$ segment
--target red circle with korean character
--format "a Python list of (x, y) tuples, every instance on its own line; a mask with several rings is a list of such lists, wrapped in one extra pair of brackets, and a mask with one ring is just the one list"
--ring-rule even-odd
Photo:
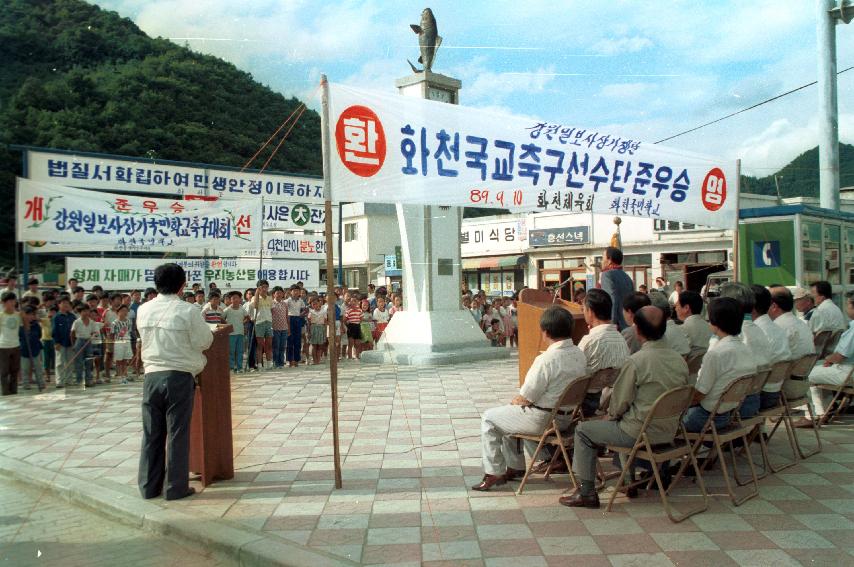
[(335, 139), (339, 157), (345, 167), (355, 174), (362, 177), (370, 177), (376, 174), (382, 167), (386, 154), (386, 139), (382, 125), (376, 114), (369, 108), (359, 105), (349, 107), (342, 112), (337, 121), (335, 132)]
[(716, 167), (710, 170), (705, 177), (702, 188), (702, 203), (706, 209), (713, 212), (719, 210), (725, 203), (727, 194), (726, 189), (726, 179), (722, 170)]

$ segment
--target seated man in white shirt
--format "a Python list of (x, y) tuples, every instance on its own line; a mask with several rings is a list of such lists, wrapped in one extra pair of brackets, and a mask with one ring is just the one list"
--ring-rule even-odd
[(792, 312), (794, 305), (794, 300), (791, 292), (784, 286), (770, 287), (771, 305), (768, 312), (769, 317), (773, 320), (774, 324), (779, 326), (786, 332), (791, 360), (796, 360), (815, 352), (812, 333), (807, 323), (797, 318)]
[(841, 331), (846, 329), (848, 325), (846, 318), (841, 311), (832, 300), (832, 285), (826, 281), (818, 281), (811, 284), (811, 292), (815, 302), (816, 306), (812, 316), (808, 322), (811, 331), (815, 335), (823, 331)]
[[(811, 385), (811, 398), (814, 415), (818, 418), (822, 417), (828, 408), (826, 406), (833, 393), (815, 387), (815, 384), (841, 385), (846, 381), (854, 366), (854, 319), (849, 323), (849, 328), (842, 334), (833, 352), (822, 361), (819, 361), (810, 373), (808, 378)], [(854, 293), (849, 292), (846, 299), (846, 308), (849, 318), (854, 318)], [(813, 427), (813, 422), (805, 417), (794, 424), (799, 427)]]
[(675, 311), (679, 320), (683, 322), (682, 329), (688, 339), (691, 352), (705, 350), (709, 347), (709, 341), (712, 335), (708, 322), (703, 319), (702, 314), (704, 303), (700, 294), (694, 291), (687, 290), (680, 293), (675, 307)]
[[(709, 324), (714, 335), (720, 339), (705, 353), (695, 386), (694, 405), (686, 412), (683, 422), (688, 432), (700, 432), (726, 389), (736, 379), (756, 373), (756, 368), (752, 354), (739, 337), (742, 331), (743, 313), (742, 308), (735, 299), (728, 297), (720, 297), (713, 300), (708, 306)], [(721, 404), (714, 419), (715, 426), (719, 428), (726, 426), (730, 420), (730, 411), (738, 404)]]
[[(755, 294), (749, 286), (740, 282), (725, 282), (720, 285), (719, 289), (720, 297), (729, 297), (735, 299), (741, 308), (743, 316), (742, 328), (739, 338), (748, 348), (758, 369), (765, 369), (770, 368), (771, 352), (771, 345), (765, 333), (753, 322), (752, 317), (755, 306)], [(747, 395), (738, 412), (742, 418), (753, 417), (759, 410), (761, 406), (761, 393)], [(710, 342), (710, 347), (719, 340), (715, 336)]]
[[(772, 366), (781, 361), (788, 361), (792, 359), (786, 332), (783, 328), (775, 324), (768, 315), (771, 304), (771, 295), (768, 289), (760, 285), (751, 285), (754, 296), (754, 305), (752, 313), (753, 322), (765, 335), (768, 340), (770, 351), (768, 364)], [(777, 406), (780, 395), (782, 384), (766, 385), (760, 395), (760, 409), (766, 409)]]
[[(484, 477), (480, 483), (471, 488), (477, 491), (486, 491), (524, 474), (525, 460), (523, 453), (519, 451), (517, 441), (509, 436), (514, 433), (541, 434), (547, 424), (552, 410), (569, 384), (574, 380), (586, 375), (586, 360), (581, 350), (573, 344), (571, 338), (574, 323), (571, 313), (559, 307), (550, 307), (541, 315), (540, 323), (542, 344), (548, 347), (534, 361), (527, 373), (518, 395), (513, 398), (509, 404), (487, 410), (482, 416), (482, 436)], [(567, 418), (573, 408), (567, 408), (564, 415), (558, 414), (558, 419)]]
[(679, 354), (685, 356), (689, 354), (691, 350), (688, 338), (682, 328), (673, 321), (671, 317), (671, 307), (665, 295), (659, 292), (651, 291), (649, 296), (653, 306), (657, 307), (663, 311), (667, 320), (667, 327), (664, 338), (666, 345), (671, 348)]

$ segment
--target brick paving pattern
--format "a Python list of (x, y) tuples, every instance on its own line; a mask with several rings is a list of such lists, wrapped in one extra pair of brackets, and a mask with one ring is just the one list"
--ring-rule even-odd
[(113, 567), (117, 565), (141, 566), (226, 567), (234, 563), (192, 547), (185, 546), (143, 530), (133, 528), (111, 521), (96, 513), (75, 506), (57, 497), (43, 491), (7, 481), (0, 485), (0, 564), (21, 567), (37, 566), (86, 567)]
[[(736, 508), (723, 493), (720, 474), (706, 475), (712, 498), (709, 511), (677, 525), (669, 522), (655, 494), (628, 502), (619, 498), (613, 512), (573, 510), (557, 505), (557, 498), (570, 486), (564, 474), (548, 482), (532, 479), (522, 497), (514, 494), (515, 483), (484, 494), (468, 491), (481, 477), (480, 414), (488, 407), (507, 402), (517, 390), (516, 360), (433, 368), (385, 367), (344, 362), (339, 383), (344, 490), (333, 490), (328, 372), (325, 366), (233, 376), (233, 413), (236, 479), (212, 485), (199, 495), (167, 506), (238, 522), (302, 544), (370, 565), (536, 566), (569, 564), (655, 567), (659, 565), (851, 565), (854, 552), (854, 443), (851, 421), (822, 429), (824, 452), (760, 482), (760, 496)], [(94, 481), (134, 486), (139, 443), (141, 383), (98, 387), (94, 390), (31, 392), (0, 400), (0, 452), (6, 456)], [(788, 448), (782, 433), (772, 441), (772, 451)], [(675, 500), (690, 501), (693, 488), (689, 483)]]

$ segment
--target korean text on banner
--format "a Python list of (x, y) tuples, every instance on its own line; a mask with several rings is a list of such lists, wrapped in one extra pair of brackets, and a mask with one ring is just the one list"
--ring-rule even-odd
[(320, 270), (318, 261), (272, 259), (264, 261), (260, 268), (258, 260), (234, 258), (226, 259), (183, 258), (178, 259), (66, 257), (66, 275), (77, 279), (82, 286), (88, 289), (98, 284), (106, 290), (120, 290), (124, 291), (153, 287), (154, 269), (163, 263), (174, 262), (183, 267), (186, 273), (188, 289), (193, 283), (200, 283), (206, 290), (211, 283), (215, 283), (219, 289), (224, 291), (237, 290), (242, 291), (256, 286), (259, 279), (266, 279), (273, 285), (287, 287), (302, 281), (307, 289), (318, 289)]
[(322, 180), (310, 177), (270, 173), (244, 172), (189, 164), (181, 165), (120, 156), (73, 154), (28, 149), (26, 153), (28, 178), (36, 181), (97, 190), (174, 195), (218, 196), (226, 198), (264, 197), (268, 201), (323, 203)]
[(109, 250), (124, 241), (134, 241), (158, 247), (215, 247), (219, 250), (251, 248), (259, 245), (261, 232), (261, 202), (220, 201), (212, 203), (201, 201), (177, 201), (173, 199), (140, 198), (34, 182), (18, 178), (16, 222), (18, 240), (89, 244), (102, 244)]
[(330, 172), (333, 197), (336, 201), (386, 202), (503, 208), (514, 210), (588, 212), (675, 220), (731, 229), (737, 210), (735, 162), (727, 162), (671, 148), (646, 144), (608, 132), (533, 120), (415, 98), (330, 84), (330, 138), (335, 144)]

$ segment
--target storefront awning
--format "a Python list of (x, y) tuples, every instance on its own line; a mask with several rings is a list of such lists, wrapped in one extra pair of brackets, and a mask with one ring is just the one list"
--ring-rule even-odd
[(488, 257), (466, 258), (462, 259), (462, 270), (495, 269), (502, 269), (522, 268), (527, 265), (528, 259), (527, 255), (519, 256), (496, 256)]

